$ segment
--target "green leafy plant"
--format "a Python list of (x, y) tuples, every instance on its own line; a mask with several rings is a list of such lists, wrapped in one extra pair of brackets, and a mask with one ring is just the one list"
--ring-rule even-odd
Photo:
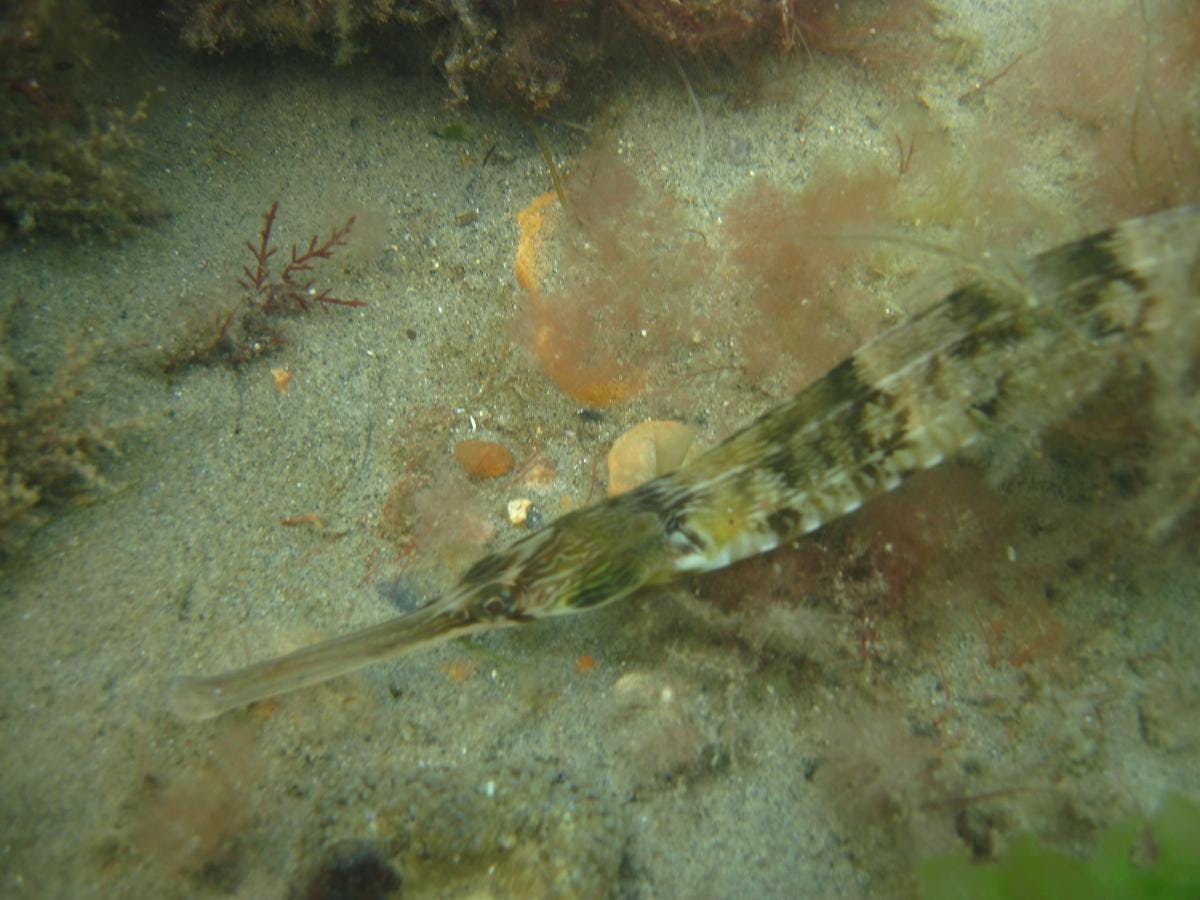
[(1178, 794), (1166, 796), (1159, 811), (1150, 823), (1133, 820), (1116, 824), (1103, 832), (1092, 855), (1085, 860), (1043, 845), (1031, 834), (1016, 838), (1003, 858), (993, 863), (976, 863), (956, 854), (932, 858), (921, 863), (918, 873), (922, 897), (933, 900), (1054, 897), (1058, 900), (1091, 900), (1157, 898), (1197, 898), (1200, 894), (1200, 805)]

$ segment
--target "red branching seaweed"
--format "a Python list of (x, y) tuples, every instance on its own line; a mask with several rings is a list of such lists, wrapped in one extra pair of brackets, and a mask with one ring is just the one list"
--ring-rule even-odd
[(311, 276), (302, 281), (299, 273), (311, 273), (316, 260), (331, 260), (335, 247), (344, 246), (357, 217), (352, 214), (342, 226), (332, 228), (329, 237), (319, 244), (317, 234), (310, 237), (307, 249), (299, 254), (296, 245), (292, 244), (290, 261), (283, 266), (277, 279), (272, 279), (268, 262), (278, 249), (270, 246), (271, 233), (280, 203), (276, 200), (265, 214), (258, 247), (247, 240), (247, 246), (256, 260), (253, 273), (249, 266), (243, 266), (245, 279), (239, 279), (239, 284), (259, 298), (259, 309), (265, 314), (289, 313), (308, 310), (310, 303), (356, 307), (365, 306), (364, 301), (343, 299), (331, 295), (328, 287), (318, 293)]
[(207, 305), (184, 317), (185, 327), (162, 351), (159, 365), (168, 374), (194, 364), (221, 361), (237, 364), (265, 355), (284, 343), (278, 318), (308, 312), (314, 307), (359, 307), (367, 305), (362, 301), (335, 296), (330, 288), (319, 288), (313, 275), (318, 262), (331, 260), (337, 248), (345, 247), (356, 220), (353, 214), (341, 225), (332, 227), (327, 238), (312, 235), (302, 251), (293, 243), (288, 261), (274, 273), (271, 261), (278, 249), (272, 246), (272, 234), (279, 207), (275, 200), (264, 215), (257, 242), (247, 241), (246, 246), (253, 258), (253, 264), (242, 266), (243, 277), (237, 278), (243, 294), (231, 305), (219, 305), (215, 311)]

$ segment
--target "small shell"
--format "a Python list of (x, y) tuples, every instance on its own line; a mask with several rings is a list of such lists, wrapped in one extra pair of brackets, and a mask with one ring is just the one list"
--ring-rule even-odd
[(647, 420), (628, 430), (615, 441), (607, 456), (608, 476), (608, 492), (610, 496), (623, 493), (647, 481), (678, 468), (684, 461), (694, 441), (695, 430), (681, 422), (668, 420)]
[(539, 457), (524, 466), (522, 481), (524, 485), (531, 487), (545, 487), (553, 483), (556, 476), (556, 467), (554, 462), (544, 457)]

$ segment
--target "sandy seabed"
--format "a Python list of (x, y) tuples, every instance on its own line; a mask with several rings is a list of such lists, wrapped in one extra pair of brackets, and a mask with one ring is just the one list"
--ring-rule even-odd
[[(200, 59), (131, 36), (119, 80), (134, 101), (146, 85), (164, 87), (143, 130), (147, 181), (169, 202), (171, 216), (116, 244), (39, 240), (3, 250), (4, 290), (20, 295), (19, 355), (49, 371), (71, 341), (100, 344), (84, 412), (122, 425), (106, 492), (44, 526), (3, 572), (0, 638), (0, 892), (12, 897), (421, 896), (833, 897), (915, 895), (917, 861), (937, 852), (997, 856), (1020, 831), (1081, 853), (1107, 824), (1152, 812), (1166, 791), (1200, 796), (1195, 534), (1156, 547), (1105, 532), (1107, 496), (1069, 497), (1047, 462), (1001, 498), (969, 462), (930, 474), (892, 506), (722, 575), (655, 591), (589, 614), (445, 645), (204, 723), (179, 722), (164, 709), (164, 687), (176, 673), (213, 673), (381, 620), (445, 588), (477, 554), (520, 536), (504, 515), (508, 500), (528, 496), (548, 519), (602, 491), (605, 452), (618, 435), (644, 418), (685, 419), (711, 444), (813, 375), (812, 366), (916, 305), (945, 262), (906, 251), (852, 263), (836, 286), (855, 293), (852, 310), (794, 354), (753, 352), (736, 291), (688, 293), (687, 324), (643, 360), (645, 384), (630, 400), (593, 412), (558, 387), (530, 348), (528, 298), (513, 276), (518, 213), (551, 187), (544, 163), (524, 122), (484, 103), (452, 111), (438, 79), (403, 76), (370, 56), (338, 70), (304, 57)], [(1092, 154), (1078, 116), (1047, 113), (1030, 86), (1056, 28), (1047, 4), (943, 2), (927, 67), (802, 51), (755, 64), (756, 96), (746, 99), (736, 66), (684, 61), (704, 115), (702, 125), (675, 70), (666, 63), (612, 75), (574, 128), (550, 119), (541, 126), (562, 162), (596, 154), (673, 203), (673, 215), (718, 254), (738, 197), (767, 182), (800, 193), (832, 158), (927, 186), (905, 188), (912, 234), (956, 246), (1025, 254), (1104, 225), (1102, 204), (1086, 201)], [(193, 366), (163, 378), (144, 362), (180, 328), (181, 310), (238, 293), (237, 278), (267, 208), (277, 199), (281, 248), (358, 215), (350, 246), (316, 272), (321, 285), (367, 304), (289, 319), (278, 351), (240, 366)], [(915, 539), (912, 563), (889, 567), (871, 540), (928, 501), (963, 510), (932, 525), (948, 546)], [(450, 450), (468, 435), (503, 441), (518, 457), (515, 475), (468, 482)], [(962, 175), (994, 133), (1013, 143), (1011, 195), (1036, 217), (984, 204), (1000, 177)], [(896, 605), (878, 605), (837, 554), (869, 568)], [(947, 211), (921, 193), (952, 183), (962, 194)], [(1018, 57), (1030, 72), (984, 84)], [(465, 142), (434, 134), (452, 122), (467, 125)], [(552, 284), (572, 262), (567, 248), (546, 276)], [(928, 233), (913, 209), (947, 218)], [(733, 264), (717, 262), (729, 280), (753, 281)]]

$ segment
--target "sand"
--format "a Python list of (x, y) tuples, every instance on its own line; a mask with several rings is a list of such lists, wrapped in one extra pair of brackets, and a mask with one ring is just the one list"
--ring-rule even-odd
[[(760, 603), (806, 560), (857, 540), (853, 527), (835, 542), (785, 550), (725, 580), (699, 579), (588, 614), (441, 646), (205, 723), (178, 722), (164, 708), (165, 685), (177, 673), (213, 673), (384, 619), (446, 587), (475, 555), (520, 536), (504, 515), (508, 500), (528, 496), (548, 518), (593, 496), (611, 441), (644, 418), (684, 418), (711, 443), (785, 394), (797, 372), (744, 373), (739, 342), (710, 330), (654, 358), (647, 391), (592, 416), (548, 378), (519, 335), (524, 296), (513, 275), (518, 213), (551, 184), (525, 123), (486, 102), (451, 111), (444, 84), (369, 56), (339, 69), (300, 55), (193, 59), (158, 36), (131, 34), (122, 44), (119, 68), (99, 72), (125, 106), (161, 84), (146, 126), (144, 181), (162, 193), (173, 214), (121, 242), (37, 240), (3, 250), (4, 290), (20, 296), (20, 357), (49, 372), (72, 340), (101, 344), (85, 412), (121, 426), (107, 491), (47, 523), (1, 574), (0, 635), (0, 893), (28, 897), (385, 896), (402, 881), (406, 896), (820, 897), (911, 894), (917, 859), (938, 852), (998, 853), (1021, 830), (1082, 853), (1103, 826), (1154, 808), (1166, 790), (1200, 795), (1197, 663), (1196, 560), (1185, 548), (1115, 550), (1100, 526), (1091, 556), (1065, 533), (1070, 515), (1033, 476), (1017, 497), (1057, 523), (985, 598), (999, 546), (971, 577), (918, 588), (901, 622), (872, 623), (864, 609), (818, 594)], [(961, 141), (1022, 110), (1019, 91), (961, 105), (956, 98), (1044, 39), (1050, 14), (1037, 2), (944, 3), (939, 33), (978, 36), (980, 53), (964, 70), (944, 63), (910, 81), (838, 56), (796, 54), (762, 64), (763, 94), (747, 107), (736, 101), (737, 71), (722, 63), (684, 62), (704, 113), (704, 134), (676, 70), (663, 62), (618, 73), (578, 115), (594, 136), (551, 120), (541, 125), (561, 162), (578, 159), (605, 122), (606, 144), (638, 178), (675, 197), (690, 226), (715, 240), (731, 199), (759, 179), (798, 188), (829, 150), (899, 166), (895, 138), (924, 106)], [(194, 366), (166, 379), (144, 365), (194, 303), (232, 296), (267, 207), (277, 199), (279, 244), (302, 243), (357, 213), (353, 244), (319, 272), (320, 284), (367, 304), (288, 320), (284, 347), (240, 366)], [(1026, 147), (1021, 178), (1063, 217), (1017, 228), (1002, 249), (1023, 254), (1096, 226), (1058, 152), (1077, 126)], [(927, 275), (914, 256), (856, 276), (877, 323), (904, 312)], [(502, 441), (517, 455), (517, 474), (486, 483), (465, 480), (451, 456), (455, 441), (479, 436)], [(426, 505), (407, 511), (438, 534), (407, 533), (385, 501), (407, 475)], [(993, 501), (979, 475), (963, 475), (963, 507), (978, 519)], [(525, 484), (521, 465), (537, 457), (553, 463), (553, 478)], [(457, 143), (431, 133), (451, 122), (468, 125), (472, 140)], [(376, 893), (331, 892), (353, 877)], [(287, 392), (279, 392), (271, 368), (291, 374)], [(970, 224), (929, 233), (957, 240)], [(711, 296), (697, 308), (723, 322)], [(1077, 551), (1083, 575), (1063, 577)]]

